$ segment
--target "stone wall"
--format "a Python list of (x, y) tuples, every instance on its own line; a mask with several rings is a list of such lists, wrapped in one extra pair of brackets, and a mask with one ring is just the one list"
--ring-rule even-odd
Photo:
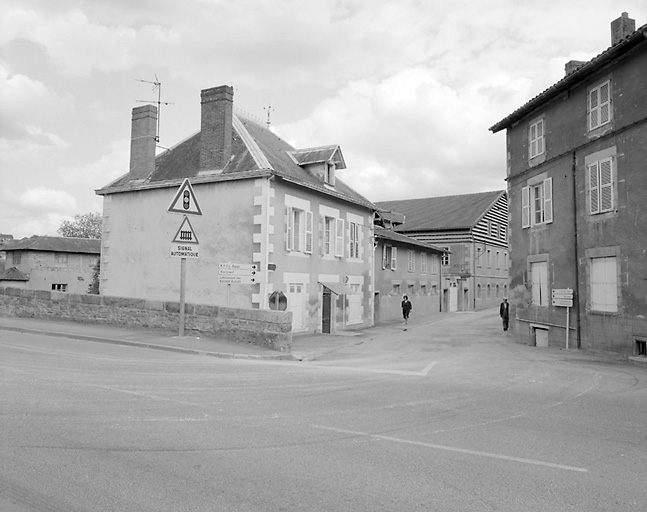
[[(94, 295), (31, 290), (0, 286), (0, 315), (4, 316), (46, 319), (108, 325), (131, 328), (147, 329), (169, 333), (179, 333), (179, 302), (165, 302)], [(185, 334), (225, 339), (242, 343), (250, 343), (281, 352), (290, 352), (292, 343), (291, 313), (283, 311), (256, 310), (191, 304), (185, 304)]]

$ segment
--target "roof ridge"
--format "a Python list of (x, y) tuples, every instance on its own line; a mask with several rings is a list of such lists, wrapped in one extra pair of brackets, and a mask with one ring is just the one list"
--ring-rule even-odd
[(236, 114), (232, 114), (232, 125), (247, 148), (259, 169), (267, 169), (274, 170), (269, 161), (256, 142), (245, 127), (243, 123)]

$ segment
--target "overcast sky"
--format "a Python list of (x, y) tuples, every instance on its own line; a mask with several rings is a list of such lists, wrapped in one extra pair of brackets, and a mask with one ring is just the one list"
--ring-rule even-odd
[(429, 197), (505, 189), (505, 133), (493, 134), (487, 129), (564, 76), (564, 64), (571, 59), (587, 61), (610, 46), (610, 22), (626, 11), (639, 27), (647, 22), (647, 3), (643, 0), (442, 0), (0, 0), (0, 232), (20, 236), (55, 235), (61, 221), (82, 213), (102, 211), (102, 198), (93, 192), (128, 171), (131, 108), (158, 98), (150, 83), (157, 76), (162, 85), (162, 105), (160, 144), (169, 148), (200, 130), (200, 89), (226, 84), (234, 86), (234, 105), (264, 122), (270, 109), (272, 129), (296, 148), (340, 144), (348, 167), (338, 176), (372, 201)]

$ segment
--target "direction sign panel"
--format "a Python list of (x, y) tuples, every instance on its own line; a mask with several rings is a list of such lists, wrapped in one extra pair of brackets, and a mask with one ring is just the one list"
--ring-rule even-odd
[(254, 284), (259, 282), (258, 276), (243, 276), (237, 275), (239, 276), (227, 275), (218, 275), (218, 282), (222, 284)]
[(256, 275), (257, 271), (249, 269), (224, 269), (220, 268), (218, 272), (219, 275), (226, 276), (252, 276)]
[(202, 215), (202, 213), (189, 179), (186, 177), (177, 192), (167, 211), (170, 213), (176, 213), (198, 215)]
[(565, 289), (553, 289), (552, 292), (552, 297), (558, 299), (572, 299), (573, 297), (573, 289), (567, 289), (569, 288)]
[(553, 306), (566, 307), (572, 307), (573, 305), (573, 300), (571, 299), (557, 298), (553, 298), (552, 300), (552, 304)]
[(258, 271), (258, 265), (254, 264), (246, 264), (232, 263), (229, 262), (225, 263), (219, 263), (219, 269), (245, 270), (253, 270)]
[(189, 258), (198, 259), (198, 252), (199, 244), (170, 243), (170, 256), (176, 258)]

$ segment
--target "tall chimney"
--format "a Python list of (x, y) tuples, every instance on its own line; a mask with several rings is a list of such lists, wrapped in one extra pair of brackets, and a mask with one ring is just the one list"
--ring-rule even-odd
[(229, 160), (231, 154), (232, 136), (233, 89), (230, 85), (201, 90), (201, 124), (200, 147), (200, 170), (208, 170), (223, 169)]
[(635, 31), (635, 20), (628, 17), (628, 12), (622, 12), (621, 17), (611, 22), (611, 45), (613, 46), (624, 39)]
[(132, 113), (131, 138), (130, 167), (130, 175), (131, 179), (146, 179), (155, 169), (156, 136), (157, 122), (157, 107), (150, 105), (144, 105), (144, 106), (133, 108)]

